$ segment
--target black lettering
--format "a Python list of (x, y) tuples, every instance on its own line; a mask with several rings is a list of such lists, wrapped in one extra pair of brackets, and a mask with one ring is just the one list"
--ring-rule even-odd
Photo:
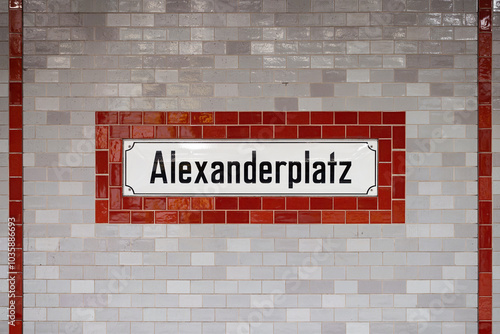
[(176, 153), (175, 151), (171, 151), (171, 183), (175, 183), (175, 167)]
[(203, 181), (203, 183), (208, 183), (208, 181), (204, 173), (204, 169), (206, 168), (207, 162), (208, 161), (204, 161), (201, 165), (200, 162), (196, 161), (195, 164), (198, 170), (198, 174), (195, 180), (195, 183), (199, 183), (200, 179), (204, 180)]
[[(244, 163), (244, 182), (247, 183), (256, 183), (256, 168), (257, 170), (256, 161), (256, 151), (252, 151), (252, 160)], [(249, 169), (250, 167), (252, 167), (251, 176), (248, 175), (250, 174)]]
[(237, 161), (228, 161), (228, 183), (232, 183), (232, 167), (236, 167), (235, 170), (235, 175), (236, 183), (240, 183), (240, 163)]
[(190, 183), (191, 181), (191, 177), (189, 176), (185, 176), (185, 174), (189, 175), (191, 172), (191, 163), (189, 162), (184, 161), (179, 164), (179, 181), (182, 183)]
[(282, 166), (286, 166), (287, 164), (287, 162), (283, 161), (276, 161), (276, 178), (275, 183), (280, 183), (280, 167)]
[(309, 183), (309, 179), (310, 161), (310, 153), (309, 151), (305, 151), (305, 183), (307, 184)]
[[(296, 183), (300, 183), (301, 181), (301, 163), (296, 161), (290, 161), (289, 164), (289, 188), (293, 188), (293, 184)], [(296, 172), (296, 176), (294, 178), (294, 175), (293, 170), (295, 166), (296, 168), (295, 167)]]
[(328, 164), (330, 168), (330, 183), (335, 183), (335, 167), (337, 164), (334, 157), (335, 153), (333, 151), (330, 156), (330, 160), (328, 163)]
[[(156, 178), (161, 177), (163, 182), (163, 183), (167, 183), (167, 177), (165, 171), (164, 163), (162, 153), (161, 151), (156, 151), (150, 181), (150, 183), (154, 184), (156, 179)], [(160, 173), (156, 173), (158, 165), (160, 166)]]
[[(326, 166), (324, 162), (323, 162), (318, 161), (313, 163), (313, 168), (317, 170), (313, 172), (313, 182), (316, 183), (325, 183), (326, 177)], [(319, 166), (319, 170), (318, 168)]]
[(260, 167), (259, 178), (261, 183), (271, 183), (272, 181), (272, 177), (265, 177), (266, 174), (270, 174), (272, 171), (272, 167), (271, 163), (267, 161), (264, 161), (260, 163)]
[(342, 166), (346, 166), (340, 178), (339, 183), (351, 183), (351, 179), (346, 179), (347, 174), (349, 171), (352, 165), (352, 162), (350, 161), (343, 161), (339, 163)]
[[(211, 166), (214, 170), (212, 173), (211, 177), (211, 181), (214, 183), (224, 183), (224, 165), (223, 163), (219, 161), (216, 161), (212, 163)], [(218, 167), (217, 169), (215, 168)]]

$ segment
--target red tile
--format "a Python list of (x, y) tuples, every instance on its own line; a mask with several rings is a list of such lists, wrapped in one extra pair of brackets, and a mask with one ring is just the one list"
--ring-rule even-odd
[(490, 57), (482, 57), (478, 58), (478, 81), (481, 82), (490, 82), (492, 78), (492, 58)]
[(158, 224), (177, 224), (178, 222), (178, 212), (174, 211), (156, 211), (155, 214), (155, 223)]
[(250, 127), (248, 126), (228, 126), (227, 129), (227, 138), (230, 139), (235, 139), (250, 138)]
[(367, 211), (347, 211), (346, 214), (346, 223), (357, 224), (368, 224), (369, 222), (369, 212)]
[(226, 126), (203, 126), (203, 138), (209, 139), (222, 138), (226, 138)]
[(12, 271), (10, 272), (15, 272), (20, 273), (18, 272), (23, 272), (23, 252), (19, 251), (15, 251), (14, 254), (15, 259), (14, 260), (14, 268), (10, 270)]
[(392, 206), (393, 204), (392, 211), (392, 222), (395, 223), (404, 223), (405, 221), (405, 201), (398, 201), (394, 200)]
[(392, 205), (392, 189), (389, 187), (379, 187), (378, 192), (378, 208), (381, 210), (390, 210)]
[(299, 126), (299, 138), (303, 139), (307, 139), (308, 138), (313, 139), (322, 138), (321, 135), (322, 126)]
[(274, 218), (274, 223), (277, 224), (297, 224), (298, 220), (297, 219), (297, 211), (275, 211)]
[(369, 132), (370, 134), (369, 127), (367, 126), (347, 126), (347, 129), (346, 138), (369, 138)]
[(478, 119), (479, 117), (478, 123), (478, 127), (481, 128), (491, 128), (492, 122), (492, 117), (491, 119), (492, 113), (491, 105), (481, 105), (479, 106), (478, 107)]
[(299, 211), (298, 214), (298, 223), (301, 224), (320, 224), (321, 222), (321, 211)]
[(492, 0), (479, 0), (479, 8), (492, 8)]
[(375, 139), (386, 138), (391, 138), (392, 134), (392, 127), (390, 126), (371, 126), (370, 129), (371, 134), (370, 137)]
[(406, 156), (404, 151), (393, 151), (393, 165), (392, 163), (393, 169), (393, 174), (405, 174), (406, 162), (405, 158)]
[(23, 126), (23, 107), (21, 106), (9, 106), (9, 127), (12, 129), (21, 129)]
[(323, 126), (322, 133), (322, 138), (325, 139), (341, 139), (345, 138), (346, 134), (346, 127), (344, 126)]
[(203, 214), (203, 224), (224, 224), (225, 222), (225, 211), (204, 211)]
[(361, 210), (376, 210), (378, 205), (378, 201), (377, 197), (362, 197), (358, 198), (358, 209)]
[(358, 113), (353, 111), (349, 111), (351, 112), (336, 112), (334, 113), (335, 117), (335, 124), (358, 124)]
[(110, 126), (110, 138), (119, 138), (126, 139), (130, 138), (130, 127), (128, 126), (120, 126), (116, 125), (118, 126)]
[(478, 176), (492, 176), (492, 154), (490, 153), (479, 153), (478, 158), (479, 156), (478, 163)]
[(22, 58), (11, 58), (9, 61), (9, 77), (10, 81), (22, 81), (23, 75), (23, 71)]
[(22, 224), (23, 222), (23, 214), (22, 216), (23, 210), (23, 203), (21, 202), (13, 202), (14, 199), (10, 199), (9, 204), (9, 216), (15, 219), (16, 224)]
[(122, 164), (116, 164), (112, 163), (114, 164), (110, 164), (110, 175), (109, 173), (110, 179), (110, 185), (113, 186), (121, 186), (122, 184)]
[(332, 210), (333, 206), (333, 204), (332, 197), (311, 197), (310, 200), (310, 209), (313, 210)]
[(381, 139), (383, 140), (379, 140), (378, 144), (379, 156), (379, 162), (389, 162), (391, 161), (391, 157), (392, 145), (391, 140)]
[(96, 173), (99, 174), (108, 174), (108, 151), (96, 151), (95, 153), (96, 167)]
[(109, 201), (110, 209), (113, 210), (121, 210), (122, 208), (122, 201), (121, 188), (110, 188), (110, 203)]
[(9, 132), (9, 152), (12, 153), (22, 153), (23, 151), (23, 131), (20, 129), (11, 129)]
[(492, 224), (492, 203), (489, 201), (479, 201), (478, 216), (478, 222), (480, 225), (483, 224)]
[(393, 194), (393, 198), (396, 199), (404, 199), (405, 197), (405, 176), (393, 176), (393, 188), (392, 186)]
[(108, 147), (108, 132), (109, 128), (105, 126), (96, 126), (95, 130), (96, 132), (95, 137), (95, 141), (96, 149), (107, 149)]
[(478, 241), (479, 245), (478, 244), (479, 249), (490, 248), (492, 248), (492, 226), (490, 225), (479, 225), (478, 237)]
[(121, 162), (122, 160), (122, 140), (112, 139), (114, 140), (110, 140), (110, 147), (109, 154), (110, 162)]
[(126, 223), (126, 224), (130, 223), (130, 212), (126, 211), (111, 211), (109, 214), (109, 223)]
[(359, 124), (370, 124), (368, 125), (377, 124), (381, 124), (382, 120), (382, 113), (380, 112), (360, 112), (359, 115)]
[(481, 200), (491, 200), (492, 198), (492, 181), (491, 177), (480, 177), (478, 183), (478, 199)]
[(168, 112), (167, 115), (167, 124), (189, 124), (190, 120), (189, 113), (187, 112)]
[(478, 297), (478, 319), (479, 321), (486, 320), (491, 320), (492, 318), (492, 297)]
[(95, 215), (96, 223), (108, 223), (108, 201), (106, 200), (96, 200), (95, 203)]
[(201, 212), (199, 211), (180, 211), (179, 214), (179, 223), (182, 224), (200, 224), (201, 222)]
[(478, 98), (479, 104), (491, 104), (491, 82), (479, 82), (478, 85)]
[(9, 13), (9, 27), (10, 25), (9, 32), (12, 33), (22, 33), (23, 23), (22, 10), (10, 10)]
[(404, 124), (406, 123), (405, 116), (405, 112), (384, 112), (382, 113), (383, 119), (383, 124)]
[(218, 210), (229, 210), (238, 209), (238, 198), (236, 197), (216, 197), (215, 200), (215, 209)]
[(273, 126), (251, 126), (250, 137), (250, 138), (257, 139), (270, 139), (274, 138), (274, 131)]
[(191, 205), (193, 210), (213, 210), (214, 206), (214, 199), (210, 197), (193, 197), (191, 200)]
[(153, 224), (155, 223), (155, 219), (154, 212), (152, 211), (143, 211), (141, 212), (132, 212), (132, 223), (141, 224)]
[(144, 112), (144, 124), (166, 124), (166, 113), (164, 112)]
[(211, 112), (191, 112), (191, 124), (213, 124), (214, 120), (213, 113)]
[(156, 129), (156, 138), (161, 139), (166, 139), (177, 138), (177, 127), (175, 126), (157, 126)]
[(202, 138), (202, 127), (200, 126), (179, 126), (179, 138)]
[(492, 328), (492, 321), (479, 321), (478, 324), (478, 334), (491, 334), (493, 333)]
[(143, 209), (142, 202), (142, 198), (140, 197), (123, 197), (123, 209), (128, 210), (141, 210)]
[(96, 176), (96, 198), (108, 198), (108, 176), (101, 175), (97, 175), (99, 176)]
[[(10, 326), (9, 330), (9, 334), (23, 334), (23, 321), (15, 321), (15, 325), (14, 326)], [(23, 1), (21, 0), (17, 0), (18, 2)]]
[(488, 33), (479, 33), (478, 36), (478, 57), (491, 57), (492, 55), (492, 34)]
[(345, 212), (343, 211), (322, 211), (322, 223), (325, 224), (345, 224)]
[(264, 206), (262, 206), (264, 210), (284, 210), (285, 208), (285, 197), (263, 197), (262, 199), (263, 205)]
[(240, 197), (239, 200), (239, 209), (242, 210), (256, 210), (261, 209), (261, 205), (262, 199), (261, 197)]
[(310, 124), (310, 116), (309, 112), (287, 112), (287, 119), (286, 123), (290, 125), (295, 124)]
[(491, 31), (492, 15), (491, 9), (480, 9), (479, 12), (479, 30), (480, 32)]
[(262, 124), (262, 113), (260, 112), (239, 112), (239, 124)]
[(287, 197), (286, 200), (286, 209), (289, 210), (305, 210), (309, 209), (309, 197)]
[(249, 219), (249, 211), (227, 211), (227, 223), (230, 224), (247, 224), (250, 222)]
[(357, 208), (357, 199), (354, 197), (334, 197), (334, 209), (337, 210), (356, 210)]
[(285, 124), (286, 117), (286, 113), (284, 112), (263, 112), (263, 124)]
[(166, 199), (164, 198), (145, 198), (144, 201), (144, 209), (147, 210), (165, 210), (166, 208)]
[(389, 163), (379, 163), (379, 186), (390, 186), (391, 184), (392, 178), (391, 180), (392, 175), (391, 170), (391, 164)]
[(23, 51), (23, 49), (22, 34), (12, 33), (10, 34), (9, 35), (9, 46), (10, 56), (13, 57), (22, 57)]
[(298, 127), (296, 126), (275, 126), (275, 138), (278, 139), (296, 139), (298, 136)]
[(12, 105), (22, 105), (23, 94), (22, 87), (23, 89), (22, 83), (18, 83), (13, 82), (9, 83), (9, 104)]
[(273, 211), (251, 211), (250, 214), (250, 222), (253, 224), (272, 224), (273, 222)]
[(492, 296), (492, 274), (490, 273), (479, 273), (479, 277), (478, 281), (479, 285), (478, 290), (478, 295), (481, 297), (485, 297)]
[(311, 124), (322, 124), (320, 125), (327, 124), (333, 124), (334, 114), (333, 112), (325, 111), (312, 111), (311, 114)]
[(481, 152), (487, 152), (487, 153), (492, 151), (492, 133), (491, 129), (478, 129), (478, 151)]
[(154, 134), (154, 126), (132, 126), (132, 138), (137, 139), (150, 139), (155, 137)]
[(396, 149), (405, 149), (406, 145), (406, 138), (405, 127), (403, 126), (394, 126), (393, 129), (393, 148)]
[(10, 155), (9, 153), (9, 177), (22, 177), (23, 175), (23, 157), (22, 153), (18, 154), (11, 153)]
[(391, 222), (391, 212), (389, 211), (371, 211), (370, 214), (370, 223), (373, 224), (390, 224)]
[(95, 113), (96, 121), (95, 119), (96, 124), (118, 124), (118, 112), (107, 112), (99, 111)]
[(120, 124), (142, 124), (142, 112), (120, 112), (119, 115), (119, 120)]
[(180, 198), (172, 197), (167, 199), (168, 207), (169, 210), (189, 210), (190, 206), (190, 199), (188, 198)]
[(9, 8), (12, 9), (22, 9), (23, 5), (23, 0), (9, 0)]
[(238, 112), (225, 112), (219, 111), (221, 112), (215, 112), (215, 123), (218, 124), (238, 124)]

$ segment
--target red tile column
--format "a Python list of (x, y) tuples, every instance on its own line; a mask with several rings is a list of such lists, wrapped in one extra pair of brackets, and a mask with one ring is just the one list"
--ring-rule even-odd
[(23, 315), (23, 219), (23, 149), (22, 86), (23, 65), (22, 48), (23, 34), (22, 36), (23, 22), (22, 0), (9, 0), (9, 210), (8, 227), (9, 231), (8, 244), (9, 290), (9, 305), (8, 310), (9, 334), (21, 334), (23, 331), (22, 327)]
[(492, 329), (492, 120), (492, 101), (491, 97), (492, 85), (492, 31), (491, 27), (492, 21), (492, 0), (479, 0), (478, 52), (478, 177), (478, 293), (478, 334), (492, 334)]

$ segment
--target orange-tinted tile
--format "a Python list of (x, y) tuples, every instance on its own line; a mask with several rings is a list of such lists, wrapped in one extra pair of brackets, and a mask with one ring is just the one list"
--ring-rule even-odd
[(120, 112), (119, 115), (119, 120), (120, 124), (142, 124), (142, 112)]
[(202, 127), (200, 126), (179, 126), (179, 138), (192, 138), (190, 139), (197, 138), (202, 138)]
[(177, 138), (177, 127), (175, 126), (157, 126), (156, 129), (156, 138), (161, 139), (166, 139)]
[(214, 120), (214, 116), (212, 112), (191, 112), (191, 124), (213, 124)]
[(201, 222), (201, 212), (199, 211), (180, 211), (179, 214), (179, 223), (184, 224), (200, 224)]
[(367, 211), (347, 211), (346, 214), (346, 223), (359, 224), (368, 224), (369, 222), (369, 212)]
[(137, 139), (149, 139), (154, 138), (154, 127), (152, 126), (132, 126), (132, 138)]
[(156, 211), (155, 214), (155, 223), (158, 224), (177, 224), (178, 222), (178, 212), (174, 211)]
[(168, 112), (167, 115), (167, 124), (189, 124), (190, 120), (189, 113), (187, 112)]
[(144, 120), (144, 124), (166, 124), (166, 113), (164, 112), (144, 112), (144, 116), (143, 114)]
[(491, 320), (492, 318), (492, 297), (488, 296), (489, 297), (480, 297), (482, 296), (478, 297), (478, 320)]
[(399, 200), (401, 201), (399, 201), (394, 200), (392, 206), (392, 222), (395, 223), (404, 223), (405, 221), (405, 201)]
[(345, 224), (345, 211), (322, 211), (322, 223), (325, 224)]
[(144, 211), (140, 212), (132, 212), (132, 223), (141, 224), (154, 224), (155, 220), (154, 212), (152, 211)]
[(371, 211), (370, 214), (370, 223), (373, 224), (387, 224), (391, 223), (391, 212), (389, 211)]
[(144, 201), (144, 209), (147, 210), (165, 210), (166, 208), (166, 199), (164, 198), (145, 198)]
[(193, 197), (191, 200), (191, 205), (193, 210), (213, 210), (214, 206), (214, 199), (210, 197)]
[(180, 198), (172, 197), (167, 199), (168, 209), (171, 210), (188, 210), (190, 207), (190, 198), (186, 198), (178, 197)]

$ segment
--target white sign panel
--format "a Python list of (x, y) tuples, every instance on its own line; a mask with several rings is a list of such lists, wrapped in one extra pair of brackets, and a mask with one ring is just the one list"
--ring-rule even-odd
[(124, 144), (124, 183), (123, 192), (125, 196), (160, 196), (211, 196), (215, 195), (258, 196), (291, 196), (296, 195), (319, 196), (329, 195), (342, 196), (377, 196), (377, 140), (261, 140), (253, 142), (245, 141), (215, 140), (141, 140), (125, 139)]

